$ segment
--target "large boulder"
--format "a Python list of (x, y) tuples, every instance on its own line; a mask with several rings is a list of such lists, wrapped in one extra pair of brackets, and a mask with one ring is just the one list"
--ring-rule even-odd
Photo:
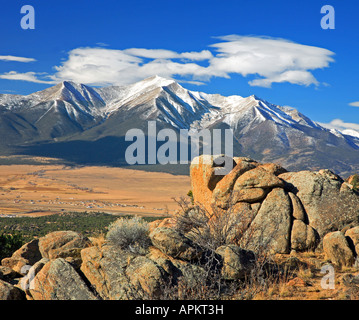
[(307, 217), (304, 209), (302, 204), (300, 200), (296, 195), (291, 192), (288, 192), (292, 205), (292, 214), (293, 218), (305, 222), (307, 221)]
[(338, 176), (327, 170), (321, 170), (317, 172), (305, 171), (284, 173), (278, 176), (286, 182), (286, 188), (297, 196), (300, 200), (307, 215), (309, 223), (318, 233), (321, 238), (328, 232), (341, 229), (344, 225), (348, 224), (356, 219), (359, 213), (359, 196), (352, 190), (341, 191), (343, 180)]
[(266, 188), (284, 187), (284, 182), (274, 174), (266, 170), (262, 167), (258, 167), (246, 172), (239, 176), (234, 185), (234, 191), (240, 190), (246, 188), (261, 188), (268, 189)]
[(274, 253), (289, 253), (290, 249), (291, 212), (291, 205), (290, 198), (284, 190), (280, 188), (276, 188), (271, 191), (263, 202), (256, 216), (247, 230), (241, 240), (241, 247), (257, 252), (261, 252), (266, 251)]
[(223, 262), (222, 271), (222, 275), (224, 279), (231, 280), (243, 279), (247, 276), (249, 276), (255, 265), (255, 255), (252, 251), (245, 250), (235, 245), (227, 245), (219, 247), (216, 251), (222, 258)]
[(253, 203), (259, 202), (265, 198), (268, 192), (268, 188), (267, 190), (263, 188), (256, 187), (250, 188), (236, 188), (236, 185), (233, 191), (232, 205), (238, 202), (242, 202)]
[(295, 250), (296, 251), (306, 251), (315, 249), (317, 245), (319, 240), (319, 236), (318, 236), (316, 231), (310, 226), (306, 224), (301, 220), (294, 220), (293, 222), (291, 234), (291, 249)]
[(158, 248), (164, 253), (174, 258), (190, 261), (200, 258), (203, 252), (200, 248), (193, 243), (190, 239), (171, 228), (161, 227), (163, 228), (158, 228), (151, 232), (150, 235), (151, 240), (154, 246)]
[(25, 300), (25, 295), (23, 291), (9, 283), (6, 282), (2, 280), (0, 280), (0, 300)]
[(355, 227), (348, 229), (345, 233), (346, 238), (357, 256), (359, 255), (359, 226)]
[(164, 277), (164, 271), (158, 266), (156, 262), (146, 257), (142, 256), (138, 256), (132, 260), (126, 270), (126, 274), (129, 278), (131, 283), (134, 287), (134, 291), (142, 293), (140, 292), (143, 291), (143, 298), (147, 297), (152, 299), (159, 297), (165, 284)]
[(124, 251), (117, 247), (108, 245), (104, 245), (100, 248), (96, 246), (83, 249), (81, 252), (82, 261), (81, 270), (84, 275), (91, 284), (101, 298), (105, 300), (122, 300), (131, 298), (129, 294), (129, 280), (125, 273), (126, 269), (130, 262), (135, 256), (134, 254)]
[(258, 166), (273, 174), (277, 176), (283, 173), (287, 172), (287, 170), (279, 165), (274, 163), (264, 163), (266, 164), (261, 164)]
[(224, 218), (220, 217), (220, 220), (225, 222), (224, 227), (223, 234), (226, 235), (226, 239), (227, 243), (237, 243), (249, 227), (252, 222), (257, 214), (260, 207), (260, 203), (252, 204), (245, 202), (239, 202), (230, 207), (227, 212)]
[[(165, 254), (157, 248), (153, 246), (149, 248), (149, 254), (146, 256), (157, 264), (161, 269), (165, 271), (165, 275), (164, 278), (167, 284), (177, 284), (181, 281), (185, 281), (187, 288), (195, 288), (198, 284), (199, 279), (205, 279), (208, 275), (204, 269), (197, 263), (194, 264), (188, 261), (183, 260), (174, 258)], [(181, 294), (179, 291), (179, 297)]]
[(26, 265), (32, 265), (42, 258), (41, 254), (39, 250), (39, 244), (38, 246), (39, 241), (36, 239), (25, 244), (19, 249), (13, 253), (13, 255), (9, 258), (4, 258), (1, 263), (4, 266), (6, 266), (14, 270), (19, 273), (23, 273), (23, 270)]
[(175, 259), (165, 254), (160, 250), (154, 246), (150, 246), (149, 249), (149, 253), (145, 256), (149, 259), (153, 261), (165, 272), (167, 276), (174, 277), (175, 277), (177, 272), (178, 272), (177, 267), (176, 269), (173, 263)]
[(323, 239), (323, 249), (326, 259), (328, 259), (338, 266), (340, 267), (343, 266), (352, 267), (355, 261), (354, 254), (350, 247), (350, 246), (344, 234), (339, 231), (335, 231), (337, 232), (332, 232), (325, 235)]
[[(228, 208), (232, 194), (234, 186), (238, 178), (239, 177), (246, 172), (255, 168), (259, 164), (247, 158), (237, 158), (237, 163), (230, 173), (223, 177), (216, 185), (213, 191), (212, 203), (219, 207), (224, 208)], [(193, 185), (197, 185), (196, 184), (195, 180)]]
[(190, 168), (190, 172), (192, 191), (194, 201), (202, 204), (208, 212), (211, 212), (212, 194), (213, 190), (218, 182), (222, 179), (224, 175), (219, 173), (220, 166), (218, 160), (222, 156), (200, 155), (202, 156), (196, 157), (192, 160)]
[(93, 293), (88, 288), (84, 281), (71, 265), (62, 258), (58, 258), (50, 261), (44, 265), (39, 273), (34, 277), (33, 287), (30, 287), (30, 293), (34, 300), (97, 300)]
[(89, 239), (76, 232), (72, 231), (58, 231), (47, 234), (46, 236), (39, 239), (39, 249), (41, 253), (42, 257), (50, 259), (65, 258), (71, 257), (77, 259), (81, 257), (80, 253), (82, 249), (90, 245), (91, 243)]

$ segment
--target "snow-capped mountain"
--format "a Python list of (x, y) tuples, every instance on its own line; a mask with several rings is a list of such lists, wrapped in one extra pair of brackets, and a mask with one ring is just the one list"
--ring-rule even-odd
[[(232, 128), (235, 135), (235, 154), (245, 156), (249, 156), (262, 161), (275, 161), (290, 169), (298, 169), (329, 168), (343, 174), (359, 169), (359, 133), (346, 131), (340, 132), (324, 128), (293, 108), (277, 106), (255, 96), (243, 97), (236, 95), (227, 97), (217, 94), (209, 94), (187, 90), (174, 81), (155, 76), (128, 86), (113, 86), (101, 88), (94, 88), (81, 84), (65, 81), (45, 90), (25, 96), (5, 94), (0, 95), (0, 133), (4, 138), (0, 143), (0, 152), (4, 154), (21, 153), (61, 157), (75, 161), (103, 163), (120, 161), (123, 157), (124, 139), (127, 130), (134, 128), (146, 128), (147, 120), (156, 120), (160, 128), (167, 127), (178, 129)], [(122, 150), (113, 153), (116, 146)]]
[(346, 129), (340, 132), (342, 133), (342, 134), (351, 136), (352, 137), (358, 138), (359, 140), (359, 131), (358, 131), (351, 129)]

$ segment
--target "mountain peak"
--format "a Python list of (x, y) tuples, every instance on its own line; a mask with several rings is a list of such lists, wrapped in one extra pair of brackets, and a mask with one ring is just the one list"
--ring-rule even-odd
[(145, 83), (149, 85), (155, 85), (161, 87), (171, 85), (169, 84), (175, 83), (175, 80), (171, 79), (166, 79), (168, 78), (161, 77), (157, 75), (154, 75), (154, 76), (147, 78), (139, 82), (140, 83)]
[(68, 80), (65, 80), (61, 82), (63, 86), (64, 85), (68, 85), (68, 84), (72, 85), (76, 85), (76, 83), (72, 81)]
[(86, 88), (87, 86), (83, 84), (74, 82), (72, 81), (66, 80), (61, 82), (61, 88), (63, 89), (65, 88), (69, 90), (75, 89), (76, 90), (81, 90), (82, 88)]
[(71, 88), (81, 87), (82, 85), (83, 84), (79, 84), (72, 81), (66, 80), (63, 81), (58, 84), (58, 85), (61, 89), (68, 88), (68, 89)]
[(252, 98), (254, 100), (261, 100), (259, 101), (263, 100), (254, 94), (249, 96), (251, 97), (249, 98)]

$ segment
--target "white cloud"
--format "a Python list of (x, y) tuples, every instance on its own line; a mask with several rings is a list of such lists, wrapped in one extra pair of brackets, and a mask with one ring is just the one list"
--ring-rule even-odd
[(56, 73), (51, 77), (55, 81), (69, 80), (80, 83), (98, 85), (124, 84), (128, 81), (138, 80), (133, 78), (131, 74), (130, 75), (132, 69), (137, 69), (142, 61), (141, 59), (126, 53), (120, 50), (116, 50), (103, 48), (78, 48), (69, 52), (69, 58), (60, 66), (55, 67)]
[(308, 86), (312, 84), (318, 85), (319, 83), (311, 73), (307, 71), (294, 70), (290, 70), (267, 78), (257, 79), (251, 81), (248, 83), (252, 86), (271, 87), (272, 83), (279, 83), (288, 82), (294, 84), (303, 85)]
[(359, 132), (359, 124), (355, 123), (344, 122), (343, 120), (339, 119), (335, 119), (328, 123), (318, 123), (322, 126), (329, 129), (335, 129), (340, 131), (349, 130), (354, 130)]
[(186, 83), (195, 85), (200, 86), (207, 84), (204, 82), (192, 80), (180, 80), (177, 82), (182, 83)]
[(152, 59), (171, 59), (178, 58), (178, 53), (175, 52), (170, 50), (160, 49), (154, 49), (134, 48), (130, 48), (132, 49), (127, 49), (123, 50), (124, 53), (133, 56)]
[(203, 50), (200, 52), (185, 52), (180, 54), (179, 57), (182, 58), (188, 59), (193, 61), (208, 60), (212, 59), (213, 57), (212, 53), (208, 50)]
[(0, 60), (5, 61), (23, 62), (28, 63), (26, 62), (31, 62), (36, 61), (36, 60), (32, 58), (20, 57), (8, 55), (0, 55)]
[[(175, 75), (184, 76), (192, 76), (203, 73), (205, 68), (193, 62), (181, 62), (173, 61), (173, 59), (186, 58), (192, 56), (197, 59), (209, 54), (204, 52), (179, 54), (173, 51), (158, 49), (160, 50), (138, 49), (117, 50), (101, 48), (78, 48), (69, 52), (69, 58), (60, 66), (55, 67), (57, 72), (51, 78), (56, 81), (69, 80), (80, 83), (96, 85), (123, 85), (135, 82), (157, 74), (164, 77), (171, 78)], [(144, 58), (152, 60), (146, 62)]]
[(260, 77), (248, 83), (253, 86), (259, 86), (270, 87), (272, 83), (277, 82), (281, 83), (286, 82), (307, 86), (312, 84), (318, 85), (319, 83), (310, 71), (327, 67), (335, 60), (331, 57), (334, 53), (326, 49), (299, 44), (283, 39), (277, 39), (261, 37), (253, 37), (232, 35), (219, 38), (225, 42), (216, 43), (211, 46), (217, 49), (218, 53), (211, 61), (211, 68), (215, 69), (217, 72), (221, 71), (226, 74), (237, 73), (244, 76), (251, 75), (256, 75)]
[(352, 102), (348, 104), (350, 105), (348, 106), (359, 107), (359, 101), (355, 101), (357, 102)]
[(126, 49), (122, 51), (123, 53), (142, 58), (157, 59), (187, 59), (193, 61), (209, 60), (213, 57), (211, 52), (208, 50), (203, 50), (199, 52), (188, 52), (178, 53), (174, 51), (162, 49), (156, 49), (134, 48)]
[(176, 52), (171, 50), (161, 49), (132, 48), (120, 50), (98, 47), (77, 48), (69, 52), (67, 59), (63, 61), (61, 65), (55, 66), (55, 73), (49, 77), (55, 82), (66, 80), (92, 85), (123, 85), (132, 83), (154, 75), (185, 81), (195, 84), (202, 84), (214, 77), (230, 78), (232, 74), (239, 74), (245, 77), (252, 76), (248, 83), (253, 86), (271, 87), (272, 83), (289, 83), (308, 86), (321, 84), (312, 74), (313, 70), (328, 67), (330, 63), (334, 61), (332, 57), (334, 53), (326, 49), (299, 44), (283, 39), (278, 39), (261, 37), (232, 35), (217, 38), (220, 42), (210, 45), (208, 50), (185, 52)]
[(0, 74), (0, 79), (13, 80), (18, 80), (31, 82), (38, 83), (51, 84), (54, 82), (52, 81), (48, 81), (39, 79), (38, 77), (39, 75), (34, 72), (19, 73), (15, 71), (11, 71), (3, 74)]

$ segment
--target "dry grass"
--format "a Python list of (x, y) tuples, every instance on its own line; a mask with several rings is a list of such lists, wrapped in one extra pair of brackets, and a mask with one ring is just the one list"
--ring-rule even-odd
[(167, 211), (172, 212), (177, 208), (177, 204), (171, 198), (181, 195), (186, 195), (190, 187), (190, 176), (176, 176), (165, 173), (159, 173), (119, 168), (99, 167), (89, 167), (73, 168), (48, 165), (13, 165), (11, 166), (0, 166), (0, 214), (35, 216), (52, 214), (64, 211), (79, 212), (104, 212), (116, 214), (133, 214), (141, 216), (165, 216)]
[(104, 233), (101, 233), (97, 234), (93, 237), (90, 238), (91, 244), (92, 246), (96, 246), (101, 249), (102, 247), (106, 242), (106, 235)]
[[(267, 290), (261, 292), (254, 297), (255, 300), (359, 300), (359, 289), (356, 285), (349, 286), (344, 283), (342, 279), (345, 274), (359, 275), (359, 269), (354, 267), (336, 268), (335, 266), (335, 289), (323, 289), (321, 285), (322, 278), (325, 274), (321, 274), (321, 266), (327, 263), (322, 253), (305, 252), (303, 253), (298, 253), (295, 255), (301, 262), (306, 264), (279, 278), (272, 282)], [(302, 286), (302, 282), (299, 280), (297, 285), (290, 285), (290, 281), (299, 278), (307, 285)], [(284, 256), (277, 256), (276, 259), (279, 265), (283, 264), (285, 257)]]

